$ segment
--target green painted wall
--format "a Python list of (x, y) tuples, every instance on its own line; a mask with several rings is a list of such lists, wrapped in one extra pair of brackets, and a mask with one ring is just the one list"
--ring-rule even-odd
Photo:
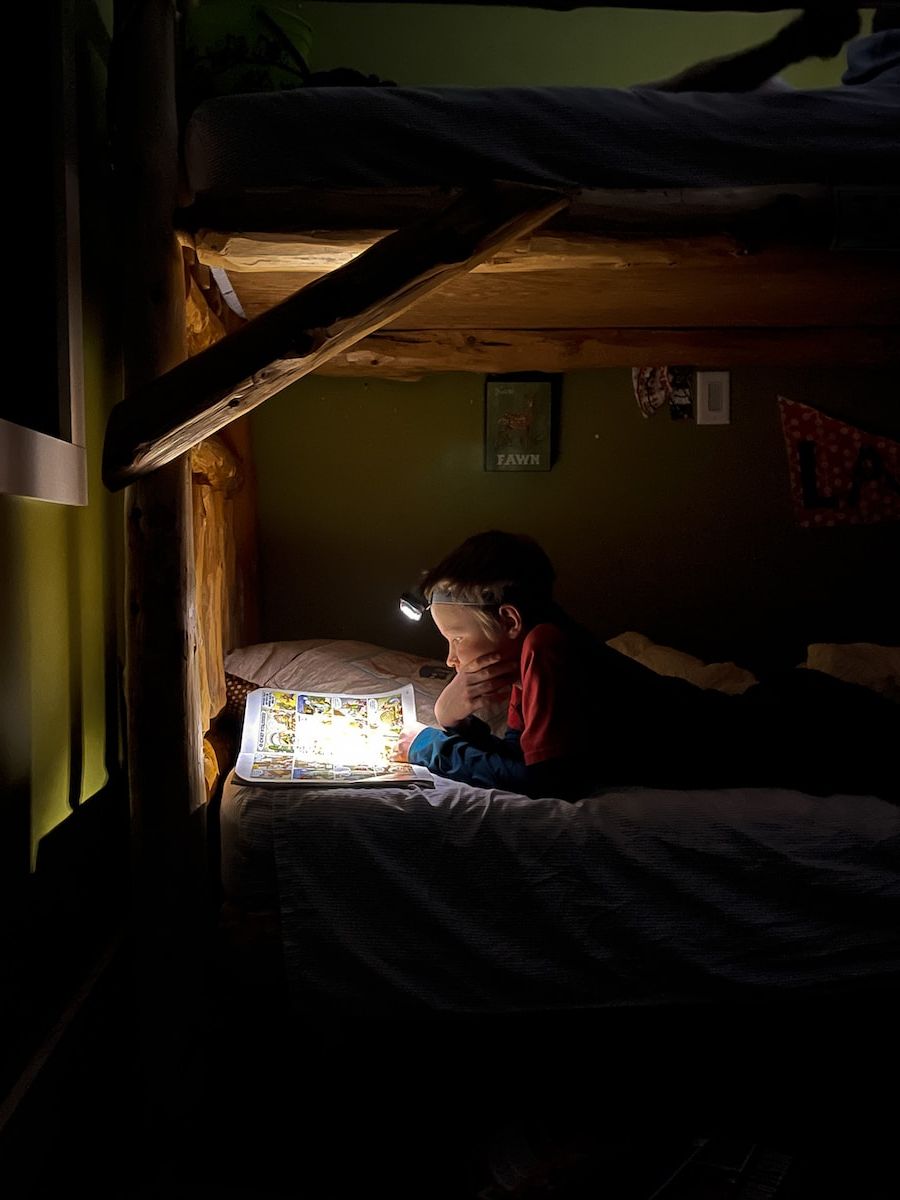
[(628, 370), (571, 373), (563, 381), (558, 462), (548, 473), (496, 473), (483, 470), (483, 377), (445, 374), (414, 383), (309, 378), (267, 402), (254, 415), (253, 433), (259, 470), (263, 628), (265, 639), (317, 636), (352, 637), (424, 652), (441, 650), (433, 629), (411, 625), (397, 614), (397, 596), (448, 549), (471, 533), (494, 526), (530, 533), (541, 541), (558, 567), (560, 600), (575, 616), (606, 636), (632, 628), (696, 653), (779, 661), (817, 640), (898, 640), (896, 568), (900, 539), (897, 525), (806, 531), (793, 526), (777, 400), (779, 394), (900, 434), (896, 381), (889, 372), (745, 370), (732, 372), (733, 424), (721, 428), (671, 421), (666, 410), (646, 420), (635, 405)]
[(121, 395), (114, 301), (106, 188), (104, 126), (104, 33), (110, 28), (111, 4), (91, 11), (79, 56), (81, 76), (80, 146), (85, 408), (89, 478), (89, 505), (80, 509), (0, 494), (0, 824), (5, 837), (4, 860), (16, 869), (33, 862), (41, 838), (82, 802), (101, 790), (119, 759), (116, 670), (116, 641), (121, 499), (110, 495), (100, 481), (100, 458), (107, 411)]
[[(560, 560), (563, 594), (587, 615), (605, 612), (613, 625), (650, 625), (654, 580), (634, 567), (625, 531), (672, 547), (644, 489), (624, 504), (603, 455), (643, 454), (662, 438), (668, 454), (694, 437), (736, 438), (737, 431), (701, 431), (641, 422), (629, 404), (625, 376), (587, 374), (568, 379), (563, 410), (563, 456), (547, 477), (492, 476), (480, 470), (481, 380), (444, 376), (418, 386), (310, 381), (261, 409), (256, 425), (262, 479), (263, 585), (270, 636), (322, 631), (394, 641), (410, 635), (393, 626), (393, 595), (450, 542), (487, 523), (518, 525), (541, 535)], [(85, 385), (91, 503), (83, 510), (0, 496), (0, 788), (4, 828), (27, 829), (21, 853), (31, 860), (41, 837), (105, 784), (110, 764), (118, 761), (116, 651), (121, 501), (101, 488), (99, 459), (106, 413), (120, 394), (102, 169), (104, 68), (100, 37), (81, 56), (88, 68), (82, 150), (85, 301)], [(309, 4), (304, 10), (315, 31), (315, 66), (349, 65), (408, 83), (628, 83), (669, 73), (704, 55), (725, 52), (774, 29), (780, 17), (610, 11), (557, 14), (503, 9)], [(619, 582), (612, 590), (595, 578), (585, 591), (567, 579), (584, 542), (611, 555)], [(828, 84), (836, 77), (836, 64), (813, 64), (790, 75), (795, 82)], [(111, 3), (94, 4), (88, 26), (111, 28)], [(279, 484), (285, 448), (295, 493), (287, 496)], [(328, 459), (317, 448), (306, 463), (297, 447), (322, 445), (331, 446)], [(368, 455), (348, 448), (348, 421)], [(616, 502), (623, 525), (615, 526), (605, 506)], [(690, 601), (673, 597), (667, 622)], [(323, 516), (315, 516), (318, 495), (330, 497)], [(655, 469), (652, 457), (641, 468), (652, 479)], [(605, 423), (592, 432), (598, 409)]]
[[(264, 635), (272, 639), (311, 636), (357, 637), (431, 652), (440, 648), (432, 630), (400, 623), (395, 596), (448, 548), (471, 532), (492, 526), (524, 530), (541, 539), (559, 566), (561, 601), (600, 632), (633, 628), (699, 652), (788, 653), (811, 639), (881, 638), (896, 625), (887, 596), (895, 532), (874, 528), (808, 533), (792, 528), (776, 394), (830, 405), (834, 412), (862, 398), (882, 423), (890, 416), (897, 385), (886, 373), (745, 371), (733, 374), (734, 421), (729, 428), (707, 428), (639, 416), (627, 371), (573, 373), (564, 383), (560, 461), (548, 475), (485, 473), (482, 467), (483, 379), (467, 375), (433, 377), (417, 384), (310, 379), (270, 401), (253, 415), (261, 504)], [(669, 75), (704, 57), (726, 53), (765, 38), (792, 15), (586, 10), (560, 14), (495, 7), (309, 4), (303, 10), (313, 29), (314, 67), (348, 66), (407, 84), (628, 84)], [(825, 86), (838, 81), (843, 61), (805, 63), (786, 75), (797, 86)]]
[[(770, 35), (796, 13), (767, 14), (662, 12), (649, 10), (585, 9), (562, 13), (492, 7), (479, 10), (462, 5), (334, 4), (308, 3), (301, 10), (313, 29), (313, 65), (316, 70), (346, 66), (406, 85), (505, 85), (522, 84), (624, 86), (666, 77), (702, 59), (736, 51)], [(827, 86), (838, 81), (842, 62), (815, 60), (790, 69), (784, 77), (798, 87)]]

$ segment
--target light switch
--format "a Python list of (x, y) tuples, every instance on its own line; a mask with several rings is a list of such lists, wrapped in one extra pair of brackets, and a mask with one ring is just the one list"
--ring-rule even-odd
[(730, 424), (730, 373), (726, 371), (697, 371), (696, 376), (696, 424), (721, 425)]

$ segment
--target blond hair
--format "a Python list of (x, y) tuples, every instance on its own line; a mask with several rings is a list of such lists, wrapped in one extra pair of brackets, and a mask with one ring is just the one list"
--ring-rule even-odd
[(530, 536), (492, 530), (470, 537), (424, 575), (421, 586), (428, 603), (456, 603), (471, 606), (483, 628), (494, 633), (499, 626), (497, 611), (502, 604), (508, 603), (516, 606), (527, 621), (538, 620), (552, 605), (552, 592), (555, 575), (550, 559)]

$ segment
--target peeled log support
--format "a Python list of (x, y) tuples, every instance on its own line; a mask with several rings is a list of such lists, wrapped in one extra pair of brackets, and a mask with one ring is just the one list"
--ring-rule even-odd
[[(135, 1118), (143, 1134), (145, 1161), (174, 1142), (173, 1124), (190, 1122), (186, 1111), (196, 1100), (189, 1087), (197, 1048), (207, 914), (205, 807), (197, 666), (189, 460), (183, 456), (129, 488), (125, 498), (126, 556), (124, 602), (126, 734), (132, 825), (134, 995), (143, 1109)], [(116, 165), (118, 236), (133, 249), (122, 277), (122, 347), (126, 391), (141, 387), (178, 363), (185, 356), (184, 269), (170, 216), (178, 197), (178, 134), (175, 104), (175, 7), (172, 0), (116, 0), (108, 95)], [(183, 1106), (176, 1116), (172, 1096)]]

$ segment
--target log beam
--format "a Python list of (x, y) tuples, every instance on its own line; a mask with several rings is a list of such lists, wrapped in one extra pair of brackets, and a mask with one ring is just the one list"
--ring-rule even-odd
[[(746, 232), (756, 240), (781, 239), (828, 244), (835, 218), (835, 189), (826, 185), (788, 184), (709, 188), (579, 188), (568, 206), (547, 222), (547, 229), (608, 236), (673, 237)], [(310, 230), (328, 231), (307, 244), (325, 245), (340, 230), (344, 239), (375, 237), (419, 219), (440, 214), (463, 189), (434, 186), (411, 187), (256, 187), (236, 190), (220, 189), (198, 193), (191, 204), (174, 212), (176, 228), (203, 241), (213, 230), (225, 235), (239, 231), (280, 237), (293, 234), (309, 235)]]
[[(190, 463), (185, 457), (163, 473), (129, 490), (126, 499), (126, 691), (130, 785), (140, 873), (148, 878), (148, 890), (193, 888), (191, 815), (205, 800), (196, 686), (193, 579), (191, 558)], [(110, 91), (121, 233), (134, 248), (124, 279), (123, 355), (126, 391), (143, 386), (185, 358), (184, 277), (181, 252), (165, 215), (178, 197), (174, 56), (175, 12), (172, 0), (121, 0), (116, 4)], [(179, 905), (173, 894), (171, 910)]]
[[(608, 7), (659, 10), (692, 11), (716, 11), (773, 12), (798, 7), (789, 0), (426, 0), (427, 3), (446, 4), (463, 4), (469, 6), (538, 9), (560, 12), (568, 12), (588, 8), (601, 8)], [(856, 6), (863, 9), (875, 7), (878, 0), (863, 1)], [(421, 3), (423, 0), (394, 0), (398, 3)], [(353, 0), (364, 3), (380, 3), (384, 0)], [(322, 0), (326, 3), (340, 3), (346, 0)], [(817, 0), (824, 5), (830, 0)]]
[[(204, 777), (198, 688), (189, 460), (185, 455), (130, 487), (125, 496), (126, 556), (124, 620), (128, 766), (133, 833), (136, 1015), (144, 1111), (137, 1114), (148, 1140), (141, 1157), (149, 1162), (161, 1146), (177, 1144), (184, 1132), (173, 1133), (173, 1094), (184, 1112), (190, 1107), (191, 1057), (196, 1051), (202, 991), (203, 937), (206, 931), (207, 902)], [(175, 9), (172, 0), (116, 0), (109, 82), (110, 115), (114, 138), (119, 236), (131, 249), (122, 279), (123, 360), (126, 390), (139, 387), (178, 363), (185, 355), (183, 263), (168, 217), (178, 199), (178, 135), (175, 100)]]
[(379, 331), (329, 360), (320, 370), (320, 374), (347, 377), (373, 377), (412, 381), (434, 372), (472, 372), (482, 374), (534, 371), (547, 373), (653, 364), (686, 365), (703, 368), (768, 365), (773, 366), (818, 367), (900, 363), (900, 328), (882, 327), (801, 328), (595, 329), (475, 329), (469, 330)]
[(568, 197), (554, 190), (500, 183), (464, 193), (439, 214), (384, 238), (347, 265), (317, 280), (236, 332), (134, 392), (113, 409), (107, 426), (103, 471), (104, 481), (113, 491), (168, 462), (410, 308), (417, 301), (538, 226), (569, 203)]
[[(674, 267), (728, 264), (731, 259), (747, 253), (744, 241), (724, 233), (686, 238), (606, 236), (560, 231), (556, 233), (541, 231), (507, 246), (473, 268), (473, 273), (505, 273), (556, 270), (618, 270), (634, 266)], [(224, 233), (202, 230), (196, 236), (194, 248), (198, 262), (207, 267), (224, 269), (233, 275), (299, 271), (325, 274), (352, 261), (385, 236), (387, 231), (362, 230), (357, 233), (343, 232), (284, 235), (261, 233)]]

